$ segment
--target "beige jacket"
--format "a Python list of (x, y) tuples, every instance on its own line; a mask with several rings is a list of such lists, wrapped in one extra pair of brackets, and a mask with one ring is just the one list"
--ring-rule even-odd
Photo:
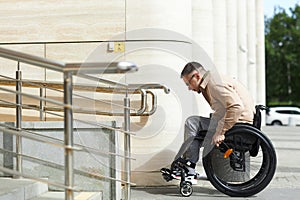
[(239, 82), (235, 79), (210, 73), (208, 72), (207, 76), (203, 76), (202, 84), (201, 82), (200, 86), (200, 90), (214, 112), (211, 119), (216, 119), (217, 121), (216, 133), (224, 134), (228, 130), (237, 122), (248, 123), (253, 123), (253, 119), (255, 111), (255, 107), (251, 96), (246, 88)]

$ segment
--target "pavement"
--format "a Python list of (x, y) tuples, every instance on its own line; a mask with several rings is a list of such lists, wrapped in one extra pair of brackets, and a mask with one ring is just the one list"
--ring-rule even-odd
[[(253, 196), (244, 198), (230, 197), (218, 191), (206, 180), (198, 181), (198, 185), (193, 185), (193, 194), (186, 199), (192, 200), (201, 199), (209, 200), (224, 199), (233, 199), (238, 200), (242, 199), (265, 200), (285, 200), (283, 199), (293, 200), (300, 199), (300, 127), (291, 127), (267, 126), (262, 128), (263, 132), (270, 138), (276, 150), (277, 156), (277, 169), (272, 181), (270, 183), (263, 191)], [(180, 195), (178, 186), (167, 186), (165, 187), (133, 187), (131, 191), (131, 200), (173, 200), (185, 198)]]

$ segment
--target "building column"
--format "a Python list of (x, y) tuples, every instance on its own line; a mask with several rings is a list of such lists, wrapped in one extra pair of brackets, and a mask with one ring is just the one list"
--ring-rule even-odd
[(248, 52), (247, 73), (247, 82), (248, 88), (254, 99), (256, 100), (256, 83), (257, 85), (256, 78), (256, 28), (255, 7), (255, 0), (247, 0), (247, 23), (248, 35), (247, 40)]
[(227, 0), (226, 2), (227, 18), (226, 16), (227, 26), (227, 71), (228, 75), (229, 75), (236, 78), (238, 77), (238, 66), (237, 47), (238, 49), (237, 42), (237, 0)]
[(247, 19), (246, 4), (246, 0), (238, 0), (237, 3), (238, 8), (237, 9), (238, 32), (238, 78), (247, 88), (247, 50), (248, 52), (247, 45)]
[[(152, 185), (157, 183), (157, 176), (161, 175), (155, 170), (171, 163), (180, 146), (184, 139), (183, 134), (176, 134), (183, 132), (184, 125), (184, 121), (191, 113), (198, 109), (197, 101), (192, 94), (187, 91), (186, 87), (180, 78), (180, 73), (185, 64), (193, 59), (192, 29), (192, 0), (188, 0), (184, 1), (180, 0), (151, 1), (147, 0), (126, 0), (126, 19), (125, 54), (126, 60), (134, 61), (140, 69), (134, 73), (127, 73), (123, 79), (127, 83), (142, 84), (155, 82), (163, 84), (172, 89), (172, 94), (166, 94), (162, 91), (155, 91), (155, 92), (160, 103), (153, 115), (133, 119), (131, 123), (131, 129), (136, 133), (137, 137), (132, 137), (132, 149), (131, 154), (136, 160), (131, 163), (131, 180), (138, 185)], [(190, 100), (188, 105), (182, 103), (188, 94)], [(170, 138), (163, 144), (160, 142), (163, 137)], [(149, 176), (147, 179), (142, 178), (153, 172), (153, 176)], [(159, 182), (163, 183), (163, 179), (160, 179)], [(200, 28), (202, 24), (196, 24)]]
[(213, 1), (213, 23), (214, 29), (213, 33), (214, 39), (214, 55), (213, 60), (216, 67), (221, 74), (226, 74), (227, 72), (227, 55), (226, 51), (227, 47), (227, 37), (226, 39), (227, 32), (226, 27), (227, 29), (226, 22), (226, 1), (214, 0)]
[(265, 75), (265, 48), (264, 27), (264, 12), (263, 1), (259, 0), (256, 0), (256, 28), (257, 26), (256, 33), (256, 39), (257, 37), (256, 44), (256, 54), (257, 66), (256, 64), (257, 69), (256, 71), (257, 83), (256, 87), (257, 93), (256, 102), (259, 104), (266, 104), (266, 100)]
[(205, 51), (212, 60), (214, 57), (214, 47), (213, 43), (214, 39), (213, 34), (213, 13), (212, 0), (193, 0), (192, 3), (192, 38), (195, 43), (205, 50)]

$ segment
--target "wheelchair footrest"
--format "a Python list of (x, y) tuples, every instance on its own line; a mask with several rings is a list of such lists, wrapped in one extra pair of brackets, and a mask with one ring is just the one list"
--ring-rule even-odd
[(161, 172), (164, 179), (168, 182), (174, 179), (172, 176), (171, 170), (167, 168), (163, 168), (159, 171)]

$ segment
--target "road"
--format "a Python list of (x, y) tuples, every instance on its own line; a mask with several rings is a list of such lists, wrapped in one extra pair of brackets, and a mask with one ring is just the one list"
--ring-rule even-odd
[[(277, 156), (277, 166), (276, 173), (272, 181), (266, 189), (255, 196), (244, 198), (233, 198), (236, 200), (244, 199), (267, 200), (271, 199), (274, 200), (280, 200), (284, 199), (295, 200), (300, 198), (300, 127), (277, 127), (268, 126), (262, 128), (263, 132), (270, 138), (276, 150)], [(170, 200), (183, 199), (179, 193), (178, 187), (174, 186), (170, 186), (166, 187), (142, 187), (144, 188), (137, 187), (132, 189), (131, 198), (133, 200)], [(192, 196), (188, 197), (189, 200), (203, 199), (207, 200), (224, 199), (232, 199), (232, 197), (227, 196), (219, 192), (207, 181), (199, 181), (198, 185), (193, 186), (194, 190)]]

